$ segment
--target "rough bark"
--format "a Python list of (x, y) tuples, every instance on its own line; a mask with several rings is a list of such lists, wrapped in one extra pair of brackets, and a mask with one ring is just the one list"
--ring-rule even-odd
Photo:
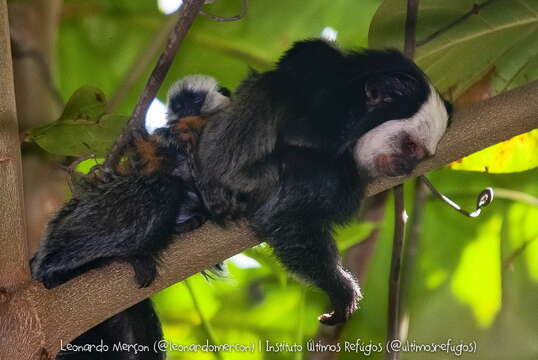
[(15, 83), (15, 89), (19, 127), (21, 131), (52, 121), (60, 114), (60, 105), (57, 100), (58, 96), (51, 69), (54, 63), (54, 57), (56, 46), (56, 38), (62, 2), (61, 0), (34, 0), (21, 2), (9, 2), (9, 17), (11, 38), (14, 43), (13, 50), (13, 64)]
[[(113, 314), (118, 312), (160, 290), (258, 243), (250, 230), (243, 223), (223, 230), (212, 224), (208, 224), (200, 229), (180, 237), (165, 253), (159, 276), (155, 283), (147, 289), (138, 289), (132, 280), (133, 274), (129, 266), (118, 263), (92, 271), (51, 291), (46, 291), (36, 284), (31, 285), (35, 288), (33, 300), (47, 336), (44, 342), (47, 352), (55, 352), (58, 348), (60, 339), (67, 341)], [(538, 127), (538, 104), (534, 99), (538, 98), (538, 81), (474, 105), (455, 114), (453, 124), (441, 142), (437, 155), (420, 166), (410, 177), (441, 167), (456, 159), (519, 134)], [(367, 192), (369, 196), (402, 182), (404, 178), (380, 180), (369, 186)], [(84, 317), (80, 318), (81, 309), (84, 309)], [(48, 311), (54, 303), (54, 312)]]
[[(55, 62), (56, 39), (63, 0), (30, 0), (28, 1), (9, 1), (8, 10), (12, 48), (13, 68), (19, 132), (23, 132), (29, 128), (52, 122), (60, 115), (62, 100), (52, 75)], [(33, 254), (36, 250), (50, 216), (64, 203), (67, 191), (66, 173), (57, 166), (60, 159), (52, 157), (34, 144), (25, 144), (22, 149), (24, 198), (26, 217), (26, 226), (29, 254)]]
[(8, 18), (7, 17), (7, 5), (5, 0), (0, 0), (0, 80), (1, 84), (0, 89), (0, 227), (0, 287), (9, 288), (29, 278), (27, 259), (27, 250), (24, 207), (22, 187), (22, 179), (21, 158), (15, 99)]

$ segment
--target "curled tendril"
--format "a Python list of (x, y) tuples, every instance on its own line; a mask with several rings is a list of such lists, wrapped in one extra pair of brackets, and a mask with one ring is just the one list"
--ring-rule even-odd
[[(240, 13), (237, 15), (229, 17), (223, 17), (210, 14), (202, 10), (200, 10), (200, 14), (210, 19), (217, 21), (223, 22), (236, 21), (241, 19), (246, 15), (248, 8), (248, 0), (243, 0), (242, 3), (242, 7)], [(206, 4), (214, 2), (214, 0), (206, 0), (205, 3)]]
[(466, 216), (473, 218), (478, 217), (481, 213), (481, 209), (489, 204), (493, 201), (494, 195), (493, 189), (489, 187), (480, 192), (477, 198), (476, 204), (476, 208), (473, 212), (469, 212), (463, 209), (456, 203), (438, 191), (428, 179), (424, 176), (419, 176), (420, 180), (425, 184), (434, 195), (453, 208), (457, 211)]

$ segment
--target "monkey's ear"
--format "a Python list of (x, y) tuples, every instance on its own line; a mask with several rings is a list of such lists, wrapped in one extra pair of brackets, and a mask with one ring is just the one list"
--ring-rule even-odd
[(338, 65), (341, 65), (343, 57), (342, 53), (335, 47), (326, 41), (319, 39), (314, 39), (297, 42), (283, 55), (278, 64), (278, 68), (292, 72), (295, 74), (306, 74), (319, 73), (325, 70), (329, 70), (338, 69)]
[(370, 77), (364, 82), (364, 89), (367, 107), (371, 110), (380, 107), (382, 107), (395, 101), (397, 98), (412, 95), (416, 90), (419, 85), (418, 81), (415, 78), (408, 74), (400, 72), (393, 72), (395, 73), (381, 74), (377, 74)]

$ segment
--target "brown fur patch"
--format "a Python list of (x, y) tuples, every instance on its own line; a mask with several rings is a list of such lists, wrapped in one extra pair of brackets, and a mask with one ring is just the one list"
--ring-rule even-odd
[(141, 137), (137, 137), (134, 141), (136, 151), (140, 157), (143, 164), (142, 174), (149, 174), (154, 172), (158, 170), (161, 166), (162, 161), (163, 161), (162, 157), (157, 154), (157, 149), (156, 145), (152, 142), (146, 140)]
[(206, 121), (203, 117), (199, 116), (189, 116), (187, 117), (180, 118), (174, 126), (173, 130), (178, 133), (180, 140), (188, 142), (195, 143), (201, 131), (205, 125)]

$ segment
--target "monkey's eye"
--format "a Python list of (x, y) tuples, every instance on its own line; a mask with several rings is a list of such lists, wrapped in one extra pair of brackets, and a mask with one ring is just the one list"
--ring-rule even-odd
[[(367, 105), (370, 107), (370, 111), (378, 107), (384, 106), (386, 104), (393, 102), (393, 98), (390, 93), (386, 93), (379, 89), (374, 87), (366, 89)], [(395, 94), (398, 95), (400, 94)]]

